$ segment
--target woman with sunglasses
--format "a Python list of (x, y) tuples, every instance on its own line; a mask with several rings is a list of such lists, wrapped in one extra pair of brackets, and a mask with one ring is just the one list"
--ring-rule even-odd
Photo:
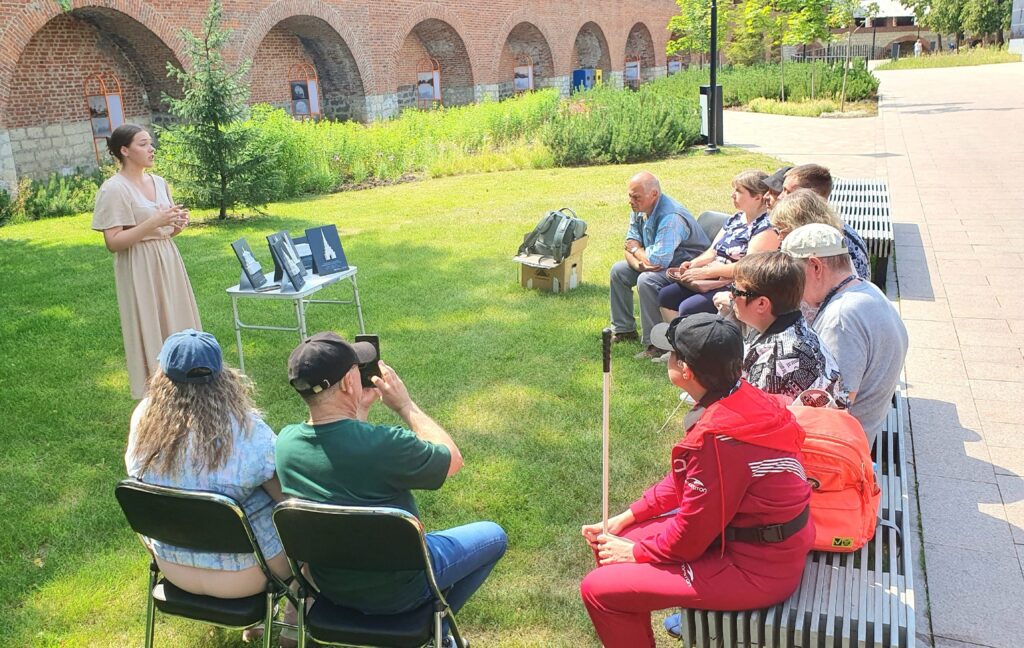
[(848, 393), (843, 384), (837, 361), (805, 321), (800, 309), (804, 286), (804, 272), (800, 263), (782, 251), (747, 255), (736, 264), (734, 282), (729, 288), (733, 301), (733, 311), (738, 320), (746, 324), (750, 329), (744, 344), (743, 377), (754, 386), (769, 394), (779, 395), (788, 405), (808, 389), (824, 390), (840, 408), (848, 407)]

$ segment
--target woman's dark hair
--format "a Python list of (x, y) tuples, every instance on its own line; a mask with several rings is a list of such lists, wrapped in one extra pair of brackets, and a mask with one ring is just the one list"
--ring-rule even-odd
[(735, 386), (742, 373), (742, 357), (732, 357), (708, 367), (696, 367), (690, 363), (689, 366), (697, 382), (707, 390), (717, 392), (727, 392)]
[(146, 130), (137, 124), (125, 123), (113, 130), (107, 141), (107, 145), (109, 153), (120, 162), (124, 162), (123, 156), (121, 152), (122, 147), (130, 146), (135, 136), (139, 133)]

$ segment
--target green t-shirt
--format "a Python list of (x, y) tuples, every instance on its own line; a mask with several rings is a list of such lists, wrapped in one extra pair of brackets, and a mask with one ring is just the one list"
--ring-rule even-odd
[[(387, 506), (400, 508), (419, 516), (411, 489), (437, 489), (445, 482), (451, 459), (447, 446), (421, 440), (411, 431), (399, 426), (376, 425), (351, 419), (321, 425), (297, 424), (285, 427), (278, 436), (276, 447), (276, 469), (283, 491), (289, 495), (318, 502), (355, 506)], [(317, 587), (334, 603), (372, 613), (394, 612), (406, 608), (424, 593), (425, 581), (421, 574), (407, 572), (385, 573), (320, 568), (310, 565)]]

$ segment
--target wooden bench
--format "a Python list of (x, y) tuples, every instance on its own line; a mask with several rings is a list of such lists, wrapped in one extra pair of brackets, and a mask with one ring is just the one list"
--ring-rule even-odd
[(828, 202), (843, 219), (859, 233), (866, 243), (869, 254), (875, 257), (872, 269), (872, 282), (884, 290), (886, 281), (888, 258), (892, 255), (895, 245), (891, 212), (891, 204), (886, 181), (880, 180), (834, 178), (832, 191)]
[(686, 648), (763, 648), (912, 648), (915, 644), (915, 606), (911, 536), (916, 530), (916, 522), (911, 519), (906, 468), (908, 448), (904, 427), (905, 401), (897, 391), (894, 403), (873, 452), (882, 491), (880, 516), (887, 524), (879, 525), (873, 540), (859, 551), (847, 554), (812, 552), (805, 567), (801, 587), (783, 603), (767, 609), (741, 612), (713, 612), (681, 609), (681, 641)]

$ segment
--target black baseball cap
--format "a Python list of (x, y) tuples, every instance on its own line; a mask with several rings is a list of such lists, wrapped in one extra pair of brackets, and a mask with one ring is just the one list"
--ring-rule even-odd
[(333, 332), (321, 332), (303, 340), (292, 352), (288, 361), (288, 372), (289, 382), (296, 391), (304, 395), (312, 395), (320, 392), (341, 380), (354, 366), (373, 362), (378, 359), (375, 347), (368, 342), (349, 343)]
[(784, 179), (787, 172), (793, 168), (792, 166), (784, 166), (771, 175), (765, 178), (764, 182), (770, 189), (776, 193), (781, 193), (783, 189)]
[(674, 351), (679, 358), (698, 370), (712, 367), (726, 362), (740, 360), (743, 355), (743, 341), (739, 327), (733, 322), (716, 314), (704, 313), (697, 313), (683, 317), (678, 317), (670, 323), (661, 323), (654, 326), (651, 332), (651, 343), (658, 348), (667, 351)]

